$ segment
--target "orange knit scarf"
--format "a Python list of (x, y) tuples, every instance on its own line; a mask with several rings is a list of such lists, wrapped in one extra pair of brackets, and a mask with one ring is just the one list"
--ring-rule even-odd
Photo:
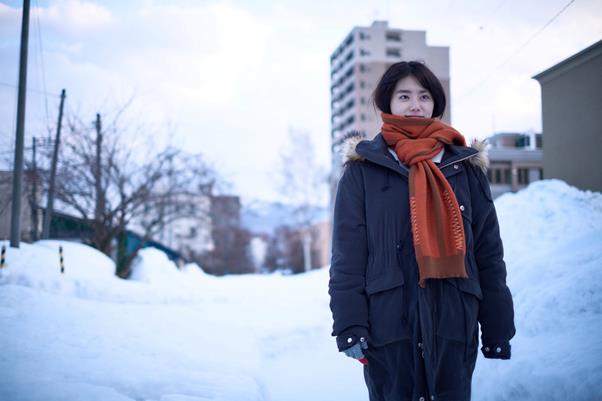
[(425, 288), (425, 280), (432, 278), (468, 277), (464, 265), (464, 258), (466, 250), (462, 218), (456, 197), (447, 179), (431, 159), (440, 152), (444, 145), (452, 143), (465, 146), (465, 139), (458, 131), (436, 119), (418, 118), (410, 118), (382, 113), (382, 134), (387, 144), (394, 150), (401, 161), (410, 167), (409, 182), (411, 222), (416, 257), (419, 269), (419, 285)]

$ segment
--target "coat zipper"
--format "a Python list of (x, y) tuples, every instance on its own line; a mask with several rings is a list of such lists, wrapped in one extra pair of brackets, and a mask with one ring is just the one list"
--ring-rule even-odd
[(432, 287), (431, 290), (431, 300), (433, 307), (433, 334), (432, 332), (433, 340), (433, 355), (438, 356), (438, 345), (437, 340), (438, 326), (438, 322), (437, 297), (433, 294)]
[(475, 154), (470, 155), (460, 159), (452, 161), (447, 163), (442, 166), (440, 166), (440, 169), (442, 169), (452, 164), (460, 162), (468, 159), (473, 157), (477, 155), (479, 153), (475, 153)]

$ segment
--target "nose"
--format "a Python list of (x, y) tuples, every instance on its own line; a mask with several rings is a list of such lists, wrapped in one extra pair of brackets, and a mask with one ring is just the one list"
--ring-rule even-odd
[(412, 99), (411, 103), (410, 104), (410, 110), (413, 111), (420, 111), (420, 104), (416, 99)]

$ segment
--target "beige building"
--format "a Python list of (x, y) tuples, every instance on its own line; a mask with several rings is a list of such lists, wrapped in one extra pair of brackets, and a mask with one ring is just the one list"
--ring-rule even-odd
[(543, 157), (544, 175), (546, 179), (554, 178), (563, 180), (569, 184), (585, 190), (602, 191), (602, 123), (602, 40), (533, 77), (540, 83), (542, 90), (542, 124), (545, 137), (545, 152)]
[(323, 222), (315, 223), (312, 227), (316, 235), (315, 241), (312, 245), (314, 249), (316, 258), (318, 260), (314, 260), (312, 264), (318, 267), (322, 267), (330, 264), (330, 255), (331, 251), (330, 247), (331, 235), (331, 221), (321, 221)]

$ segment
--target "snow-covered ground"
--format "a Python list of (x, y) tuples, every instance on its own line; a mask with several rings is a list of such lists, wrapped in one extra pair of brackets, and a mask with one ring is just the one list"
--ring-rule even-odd
[[(65, 274), (60, 273), (57, 241), (45, 241), (8, 250), (7, 267), (0, 272), (0, 400), (194, 401), (199, 400), (249, 401), (254, 400), (294, 401), (299, 400), (367, 400), (360, 364), (339, 354), (330, 335), (331, 323), (327, 292), (328, 272), (326, 268), (300, 276), (235, 276), (217, 278), (205, 274), (195, 265), (187, 265), (180, 271), (155, 249), (144, 250), (134, 269), (132, 281), (115, 278), (111, 261), (91, 248), (79, 244), (64, 242)], [(478, 360), (473, 385), (473, 400), (602, 400), (602, 194), (579, 191), (557, 180), (536, 182), (520, 193), (503, 195), (496, 202), (508, 267), (508, 282), (514, 296), (517, 328), (511, 361)]]

